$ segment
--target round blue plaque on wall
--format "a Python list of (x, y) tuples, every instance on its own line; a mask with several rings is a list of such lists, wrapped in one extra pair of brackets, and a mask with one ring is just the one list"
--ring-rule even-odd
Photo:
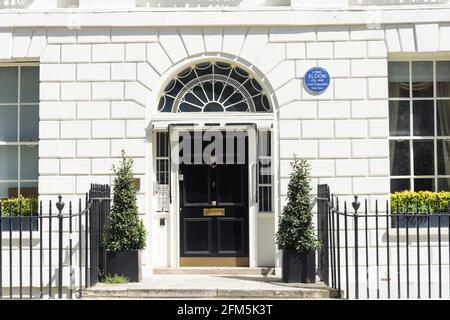
[(330, 76), (328, 72), (324, 69), (320, 67), (313, 67), (306, 72), (304, 76), (304, 85), (308, 91), (315, 94), (319, 94), (325, 91), (328, 87), (330, 83)]

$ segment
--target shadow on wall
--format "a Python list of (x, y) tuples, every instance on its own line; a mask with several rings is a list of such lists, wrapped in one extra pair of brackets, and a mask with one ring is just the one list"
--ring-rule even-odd
[(445, 4), (450, 2), (450, 0), (350, 0), (348, 1), (349, 5), (413, 5), (434, 4)]
[(239, 6), (243, 7), (262, 6), (290, 6), (290, 0), (136, 0), (136, 6), (139, 7), (235, 7)]
[(33, 0), (0, 0), (0, 9), (15, 9), (28, 8), (32, 3), (33, 5)]
[(0, 0), (0, 9), (16, 9), (39, 8), (50, 8), (55, 7), (60, 8), (79, 7), (79, 0)]

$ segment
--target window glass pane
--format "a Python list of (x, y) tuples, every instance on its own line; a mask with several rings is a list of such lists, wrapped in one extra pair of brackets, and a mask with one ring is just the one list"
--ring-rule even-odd
[(409, 62), (389, 62), (388, 65), (389, 92), (389, 97), (410, 97), (409, 90)]
[(434, 183), (434, 179), (432, 178), (429, 178), (425, 179), (414, 179), (414, 191), (434, 191), (435, 189)]
[(259, 188), (259, 212), (271, 212), (272, 210), (272, 197), (271, 199), (272, 193), (272, 187), (270, 186), (263, 186)]
[[(158, 110), (162, 112), (246, 112), (252, 111), (259, 112), (271, 112), (269, 100), (261, 85), (245, 71), (235, 66), (221, 62), (204, 62), (188, 68), (179, 73), (175, 79), (169, 82), (164, 91), (164, 95), (160, 99)], [(251, 99), (245, 99), (245, 97), (251, 97)]]
[(271, 184), (272, 180), (271, 173), (271, 160), (269, 159), (261, 159), (259, 162), (259, 183), (264, 184)]
[(18, 146), (10, 146), (0, 145), (0, 180), (18, 180)]
[(0, 103), (6, 103), (17, 102), (18, 98), (18, 67), (0, 67)]
[(169, 161), (168, 159), (158, 159), (156, 160), (157, 172), (157, 183), (160, 184), (164, 184), (164, 185), (169, 183), (169, 175), (168, 171)]
[(27, 197), (37, 197), (38, 195), (38, 183), (36, 182), (21, 182), (20, 185), (20, 192), (22, 196)]
[(167, 157), (168, 155), (168, 133), (166, 132), (157, 132), (157, 157)]
[(21, 146), (21, 153), (20, 157), (21, 161), (20, 162), (21, 180), (38, 180), (38, 145), (34, 146)]
[(438, 181), (438, 191), (450, 191), (450, 178), (439, 178)]
[(15, 197), (17, 197), (17, 193), (18, 183), (16, 182), (0, 182), (0, 199), (5, 199)]
[(416, 62), (412, 62), (412, 85), (413, 97), (433, 97), (433, 62), (429, 61), (418, 61)]
[(17, 141), (17, 120), (18, 106), (0, 106), (0, 141), (7, 141), (5, 142)]
[(258, 136), (259, 140), (258, 142), (259, 144), (259, 155), (262, 156), (270, 156), (271, 154), (271, 143), (270, 139), (271, 135), (270, 131), (260, 131)]
[(409, 141), (390, 141), (390, 161), (391, 175), (395, 176), (404, 175), (410, 175), (410, 146)]
[(390, 136), (410, 136), (410, 101), (389, 101), (389, 114)]
[(38, 141), (39, 135), (39, 109), (38, 105), (33, 105), (29, 106), (20, 106), (20, 141)]
[(391, 179), (390, 184), (391, 193), (404, 191), (408, 190), (409, 192), (410, 188), (410, 179)]
[(438, 100), (437, 103), (437, 135), (440, 136), (450, 136), (450, 100)]
[(434, 136), (434, 105), (433, 107), (434, 102), (431, 100), (420, 100), (418, 101), (413, 101), (413, 131), (415, 136)]
[(21, 67), (21, 102), (26, 103), (32, 103), (39, 102), (39, 67)]
[(434, 175), (434, 149), (433, 144), (434, 146), (433, 140), (420, 140), (418, 141), (413, 141), (414, 170), (414, 175)]
[(441, 175), (450, 175), (450, 140), (437, 140), (437, 146), (438, 160), (437, 158), (438, 166), (438, 174)]
[(440, 61), (436, 62), (436, 83), (437, 89), (436, 87), (437, 96), (440, 97), (446, 97), (450, 98), (450, 61)]

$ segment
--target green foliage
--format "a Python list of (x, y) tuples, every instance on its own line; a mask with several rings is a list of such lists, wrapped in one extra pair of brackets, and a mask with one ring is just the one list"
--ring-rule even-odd
[(2, 216), (9, 217), (11, 212), (13, 217), (20, 216), (20, 207), (22, 204), (22, 216), (30, 216), (30, 205), (31, 207), (32, 215), (36, 215), (38, 211), (38, 200), (36, 197), (32, 197), (26, 198), (20, 195), (19, 197), (0, 200), (1, 208), (2, 206)]
[[(391, 203), (391, 212), (395, 214), (396, 213), (406, 213), (415, 214), (417, 211), (416, 206), (417, 206), (419, 214), (426, 214), (428, 211), (428, 206), (431, 213), (438, 212), (447, 212), (450, 199), (450, 192), (446, 192), (442, 191), (441, 192), (419, 191), (417, 192), (404, 191), (400, 192), (396, 192), (390, 195)], [(439, 211), (438, 208), (438, 200), (439, 202)]]
[(122, 149), (122, 160), (118, 168), (113, 165), (113, 170), (115, 174), (113, 198), (113, 204), (108, 219), (103, 236), (103, 243), (107, 251), (117, 252), (131, 250), (140, 250), (145, 249), (146, 231), (142, 221), (138, 216), (138, 212), (136, 196), (136, 187), (134, 181), (134, 177), (132, 169), (133, 164), (133, 160), (127, 157)]
[(126, 277), (121, 275), (114, 274), (116, 275), (106, 275), (106, 276), (102, 281), (103, 283), (112, 284), (122, 284), (130, 282), (128, 281), (130, 280)]
[(280, 249), (296, 251), (302, 253), (309, 253), (316, 250), (320, 244), (315, 234), (312, 222), (313, 215), (312, 210), (314, 202), (311, 196), (310, 177), (310, 167), (307, 161), (295, 157), (293, 162), (291, 163), (292, 169), (288, 186), (287, 203), (283, 210), (279, 225), (279, 229), (276, 235), (277, 244)]

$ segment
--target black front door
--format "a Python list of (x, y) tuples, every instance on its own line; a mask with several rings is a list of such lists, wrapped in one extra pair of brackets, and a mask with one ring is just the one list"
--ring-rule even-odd
[[(243, 266), (248, 265), (248, 184), (248, 164), (247, 155), (245, 155), (245, 163), (236, 163), (210, 164), (206, 163), (188, 164), (180, 164), (179, 170), (180, 186), (180, 238), (181, 266)], [(247, 141), (245, 137), (245, 150), (247, 150)]]

